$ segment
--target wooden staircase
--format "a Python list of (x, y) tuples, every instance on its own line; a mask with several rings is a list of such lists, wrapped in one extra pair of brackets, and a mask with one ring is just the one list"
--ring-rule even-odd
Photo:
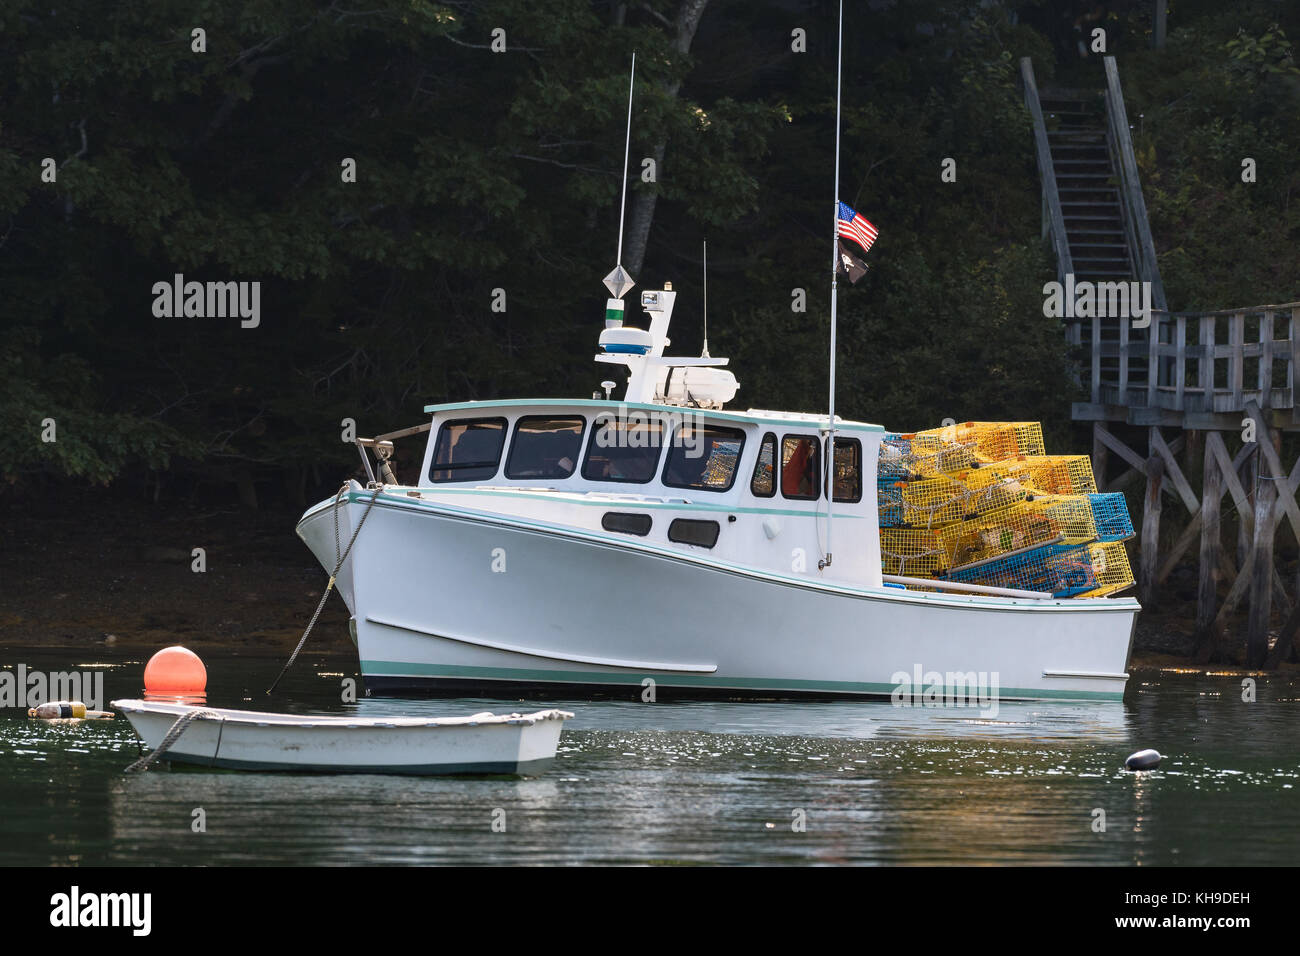
[[(1153, 310), (1165, 311), (1166, 307), (1114, 58), (1105, 57), (1106, 88), (1094, 91), (1046, 88), (1039, 93), (1028, 57), (1020, 61), (1026, 102), (1034, 122), (1035, 145), (1043, 195), (1043, 235), (1051, 241), (1057, 258), (1058, 281), (1065, 285), (1072, 274), (1075, 283), (1150, 282)], [(1097, 319), (1067, 320), (1066, 333), (1070, 344), (1091, 350), (1092, 404), (1123, 407), (1145, 403), (1150, 384), (1149, 331), (1127, 317), (1116, 316)]]
[(1090, 96), (1076, 92), (1043, 89), (1041, 98), (1053, 168), (1076, 280), (1107, 281), (1130, 281), (1136, 278), (1133, 262), (1128, 249), (1115, 173), (1106, 140), (1104, 106), (1099, 93)]

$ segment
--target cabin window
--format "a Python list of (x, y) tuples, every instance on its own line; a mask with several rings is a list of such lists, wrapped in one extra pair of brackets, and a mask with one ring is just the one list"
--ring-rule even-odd
[(606, 531), (643, 536), (647, 536), (652, 526), (652, 519), (649, 514), (608, 512), (603, 515), (601, 525)]
[(855, 503), (861, 501), (862, 493), (861, 459), (862, 453), (860, 440), (851, 438), (835, 438), (834, 484), (834, 502)]
[(587, 480), (642, 483), (651, 482), (656, 472), (662, 441), (662, 424), (633, 413), (625, 417), (608, 416), (596, 419), (581, 473)]
[(674, 520), (670, 525), (668, 532), (668, 539), (673, 542), (695, 545), (707, 548), (713, 548), (717, 541), (721, 530), (718, 522), (713, 521), (686, 519), (679, 518)]
[(506, 433), (506, 418), (484, 418), (480, 419), (464, 419), (445, 422), (440, 428), (430, 469), (430, 479), (434, 482), (463, 481), (479, 481), (492, 478), (497, 472)]
[(767, 433), (762, 440), (751, 481), (751, 493), (757, 497), (772, 497), (775, 493), (775, 474), (774, 467), (776, 443), (775, 434)]
[(819, 479), (820, 469), (820, 439), (811, 436), (785, 435), (782, 444), (782, 467), (781, 490), (785, 498), (803, 500), (817, 500), (820, 495)]
[(666, 486), (723, 492), (730, 489), (734, 481), (740, 454), (744, 443), (744, 432), (739, 429), (709, 425), (699, 426), (683, 423), (677, 429), (668, 453), (662, 481)]
[(512, 479), (562, 479), (570, 477), (574, 473), (579, 459), (586, 420), (581, 417), (526, 416), (519, 419), (515, 427), (514, 436), (505, 469), (506, 477)]

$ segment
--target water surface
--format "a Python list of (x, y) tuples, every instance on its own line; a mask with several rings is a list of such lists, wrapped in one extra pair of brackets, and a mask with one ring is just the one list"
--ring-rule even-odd
[[(169, 865), (288, 864), (842, 863), (879, 864), (1293, 864), (1300, 855), (1300, 689), (1295, 678), (1259, 676), (1257, 702), (1241, 701), (1240, 677), (1148, 674), (1133, 681), (1124, 704), (1003, 704), (994, 719), (970, 710), (895, 707), (881, 703), (658, 703), (556, 700), (341, 700), (341, 679), (355, 675), (354, 659), (304, 653), (274, 698), (263, 695), (281, 660), (208, 653), (210, 705), (323, 714), (458, 714), (561, 706), (578, 714), (566, 727), (555, 768), (537, 779), (328, 776), (155, 770), (126, 777), (120, 771), (138, 755), (135, 737), (125, 718), (60, 725), (29, 720), (16, 709), (0, 710), (0, 864)], [(106, 697), (138, 697), (144, 660), (138, 654), (2, 648), (0, 668), (104, 669)], [(1159, 771), (1137, 775), (1121, 770), (1126, 754), (1152, 746), (1168, 756)], [(1094, 832), (1097, 810), (1105, 812), (1105, 832)], [(200, 808), (207, 832), (192, 830)]]

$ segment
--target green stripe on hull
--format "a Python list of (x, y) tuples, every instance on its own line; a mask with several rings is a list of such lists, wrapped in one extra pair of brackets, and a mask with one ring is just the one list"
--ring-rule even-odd
[[(565, 683), (638, 686), (648, 677), (661, 687), (715, 688), (720, 690), (769, 691), (796, 691), (804, 693), (850, 694), (888, 697), (896, 690), (896, 685), (887, 683), (756, 678), (735, 678), (694, 675), (674, 675), (667, 679), (661, 674), (639, 674), (484, 667), (455, 665), (434, 665), (374, 660), (360, 660), (363, 676), (404, 676), (453, 679), (475, 679), (543, 683)], [(1004, 688), (999, 688), (999, 699), (1018, 698), (1068, 701), (1122, 701), (1124, 692)]]

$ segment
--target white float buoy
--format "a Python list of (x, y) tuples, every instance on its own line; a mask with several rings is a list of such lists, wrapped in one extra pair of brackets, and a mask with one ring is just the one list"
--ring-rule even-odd
[(1153, 749), (1144, 749), (1129, 756), (1125, 761), (1125, 768), (1132, 771), (1149, 770), (1157, 768), (1163, 758), (1159, 752)]
[(83, 701), (54, 701), (40, 704), (35, 707), (27, 709), (29, 718), (50, 720), (71, 719), (112, 719), (115, 715), (110, 712), (89, 709)]

